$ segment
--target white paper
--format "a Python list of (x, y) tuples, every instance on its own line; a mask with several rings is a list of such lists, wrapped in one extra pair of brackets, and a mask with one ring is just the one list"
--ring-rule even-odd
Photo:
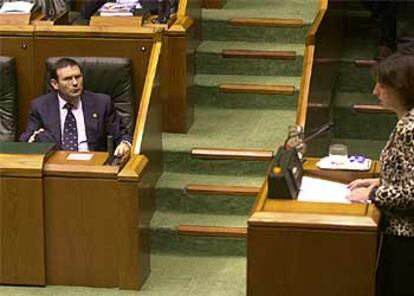
[(347, 185), (342, 183), (304, 176), (302, 180), (301, 188), (298, 196), (298, 200), (302, 201), (321, 202), (346, 203), (351, 203), (346, 197), (350, 191), (347, 187)]
[(87, 161), (92, 159), (93, 155), (94, 154), (82, 154), (76, 153), (72, 153), (67, 156), (67, 160), (76, 160)]
[(29, 13), (32, 9), (34, 4), (29, 2), (21, 1), (16, 1), (12, 2), (4, 2), (3, 5), (0, 10), (0, 13)]

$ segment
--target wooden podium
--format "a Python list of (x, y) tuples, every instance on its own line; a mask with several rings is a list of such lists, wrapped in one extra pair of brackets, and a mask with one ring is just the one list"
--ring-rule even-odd
[[(248, 222), (248, 273), (247, 296), (306, 296), (310, 295), (327, 296), (373, 296), (375, 292), (375, 272), (379, 211), (372, 205), (311, 202), (304, 202), (293, 200), (267, 199), (267, 184), (265, 183), (259, 195), (253, 212)], [(316, 159), (308, 159), (305, 164), (305, 174), (346, 182), (350, 181), (356, 178), (373, 177), (378, 169), (375, 165), (369, 172), (321, 171), (315, 165)]]
[(1, 259), (0, 284), (39, 285), (51, 284), (102, 287), (119, 287), (123, 289), (139, 289), (149, 274), (149, 235), (148, 230), (151, 207), (148, 198), (147, 189), (136, 170), (129, 166), (144, 168), (148, 160), (143, 156), (134, 156), (122, 170), (120, 166), (103, 166), (108, 154), (104, 152), (72, 153), (65, 151), (56, 151), (50, 155), (40, 154), (9, 154), (0, 152), (0, 169), (1, 215), (0, 219), (1, 243)]

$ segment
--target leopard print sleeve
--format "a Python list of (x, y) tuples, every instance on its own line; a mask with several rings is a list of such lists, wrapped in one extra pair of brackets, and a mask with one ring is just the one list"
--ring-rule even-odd
[(408, 120), (403, 122), (397, 129), (395, 136), (392, 142), (388, 147), (384, 149), (382, 157), (383, 158), (381, 184), (376, 191), (374, 203), (381, 209), (392, 211), (410, 211), (414, 210), (414, 120)]

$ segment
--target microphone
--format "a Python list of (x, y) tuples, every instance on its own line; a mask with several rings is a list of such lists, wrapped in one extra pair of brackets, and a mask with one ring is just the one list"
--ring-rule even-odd
[(311, 133), (311, 134), (304, 139), (303, 142), (306, 143), (316, 137), (320, 135), (325, 132), (329, 131), (330, 129), (334, 127), (334, 123), (333, 122), (329, 122), (327, 123)]
[(107, 151), (109, 155), (109, 156), (113, 155), (114, 151), (113, 139), (112, 135), (108, 135), (107, 138)]

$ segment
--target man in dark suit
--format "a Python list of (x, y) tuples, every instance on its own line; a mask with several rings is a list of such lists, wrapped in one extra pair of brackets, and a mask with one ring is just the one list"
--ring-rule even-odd
[(103, 151), (107, 149), (107, 136), (111, 135), (116, 145), (114, 155), (125, 156), (129, 154), (132, 140), (117, 114), (109, 96), (83, 90), (83, 77), (80, 65), (72, 59), (64, 58), (57, 61), (52, 67), (50, 74), (51, 78), (50, 83), (55, 91), (34, 99), (31, 104), (28, 122), (26, 131), (21, 135), (20, 140), (27, 142), (50, 142), (55, 143), (58, 149), (77, 151)]

